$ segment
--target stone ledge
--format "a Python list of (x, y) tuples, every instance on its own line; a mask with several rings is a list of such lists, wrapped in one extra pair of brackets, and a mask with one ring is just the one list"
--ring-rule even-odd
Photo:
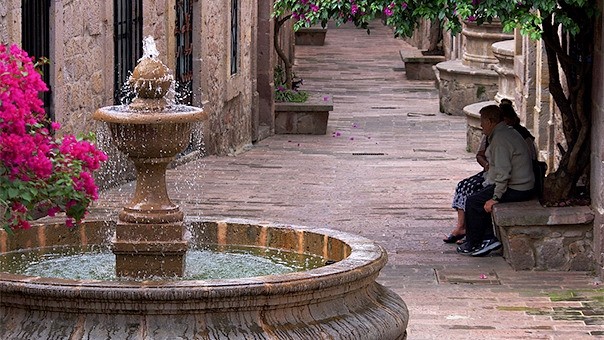
[(434, 71), (433, 66), (441, 62), (445, 62), (445, 57), (437, 55), (423, 55), (421, 50), (400, 50), (399, 52), (402, 60), (405, 64), (405, 68), (407, 79), (412, 80), (436, 80), (436, 76)]
[(589, 224), (594, 222), (594, 213), (589, 206), (555, 207), (543, 207), (536, 199), (524, 202), (518, 202), (502, 203), (495, 205), (493, 215), (494, 221), (497, 225), (502, 227), (515, 226), (526, 226), (537, 225), (550, 226), (554, 225), (558, 226), (582, 224)]
[(513, 269), (518, 270), (582, 271), (593, 270), (594, 263), (593, 244), (593, 229), (594, 213), (588, 206), (564, 207), (543, 207), (536, 199), (525, 202), (501, 203), (495, 205), (493, 215), (495, 230), (503, 245), (503, 256)]

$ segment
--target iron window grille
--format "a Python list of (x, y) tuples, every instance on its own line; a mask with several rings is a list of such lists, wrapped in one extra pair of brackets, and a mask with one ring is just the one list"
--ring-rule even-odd
[(114, 95), (114, 104), (124, 104), (130, 102), (133, 96), (132, 92), (126, 83), (137, 62), (142, 56), (143, 22), (142, 18), (143, 4), (143, 0), (114, 0), (114, 82), (115, 86)]
[[(43, 57), (50, 58), (50, 12), (51, 0), (22, 0), (22, 47), (35, 61)], [(42, 79), (48, 85), (49, 91), (43, 93), (44, 111), (52, 122), (55, 118), (50, 109), (52, 102), (52, 93), (50, 83), (50, 68), (48, 62), (42, 66)]]

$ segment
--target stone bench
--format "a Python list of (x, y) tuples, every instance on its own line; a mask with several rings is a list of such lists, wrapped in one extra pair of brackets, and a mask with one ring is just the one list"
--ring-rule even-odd
[(593, 230), (594, 212), (587, 206), (559, 207), (543, 207), (536, 199), (525, 202), (501, 203), (494, 205), (493, 218), (496, 233), (503, 245), (503, 256), (513, 269), (518, 270), (584, 271), (593, 270), (594, 257), (593, 248)]
[(433, 66), (441, 62), (445, 61), (445, 57), (438, 55), (423, 55), (421, 50), (400, 50), (401, 59), (402, 59), (405, 65), (405, 71), (408, 80), (437, 80)]

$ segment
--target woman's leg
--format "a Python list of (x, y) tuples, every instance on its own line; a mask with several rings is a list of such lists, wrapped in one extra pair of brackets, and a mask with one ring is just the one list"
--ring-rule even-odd
[(449, 236), (445, 239), (442, 240), (451, 244), (464, 236), (466, 232), (465, 223), (465, 206), (467, 197), (483, 188), (482, 183), (484, 180), (483, 176), (484, 172), (480, 172), (461, 181), (457, 184), (454, 195), (452, 206), (457, 212), (457, 220), (456, 227), (451, 231)]

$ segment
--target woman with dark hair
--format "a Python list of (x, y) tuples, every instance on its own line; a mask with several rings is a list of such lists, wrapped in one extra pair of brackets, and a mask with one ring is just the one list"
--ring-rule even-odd
[(536, 148), (534, 143), (535, 137), (531, 134), (529, 130), (520, 124), (520, 119), (517, 114), (513, 107), (512, 102), (508, 99), (502, 99), (499, 106), (502, 110), (504, 120), (508, 126), (510, 126), (520, 133), (520, 135), (524, 138), (528, 148), (532, 160), (537, 160)]

